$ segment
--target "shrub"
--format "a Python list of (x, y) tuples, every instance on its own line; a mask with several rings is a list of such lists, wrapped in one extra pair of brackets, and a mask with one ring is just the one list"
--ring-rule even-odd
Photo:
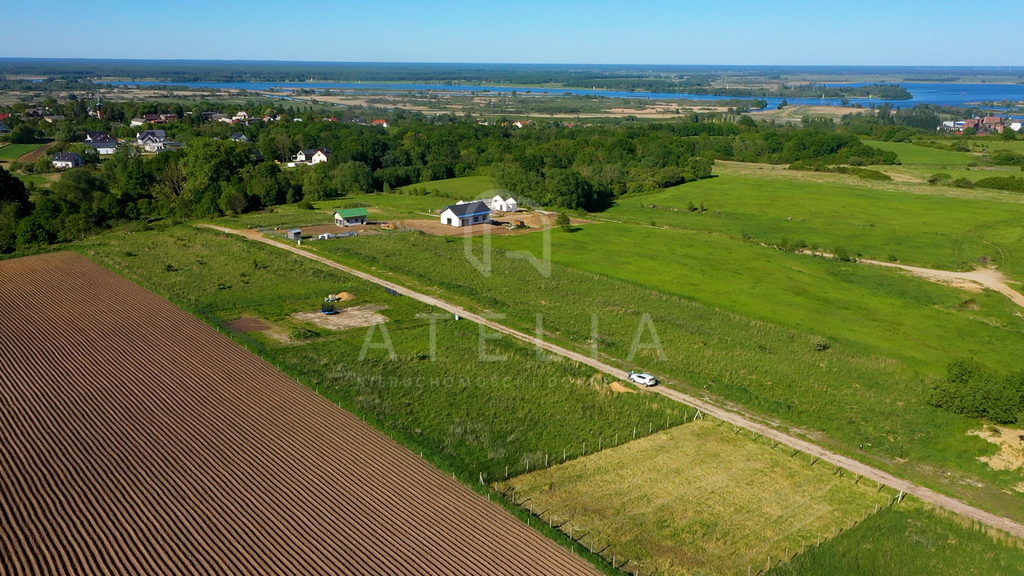
[(296, 204), (296, 208), (303, 210), (314, 210), (315, 206), (308, 200), (302, 200)]
[(952, 361), (947, 367), (947, 378), (933, 389), (929, 402), (933, 405), (963, 416), (987, 419), (1000, 424), (1024, 423), (1024, 371), (1017, 373), (1006, 375), (990, 369), (972, 359), (961, 359)]
[(1020, 179), (1012, 176), (1008, 177), (995, 177), (983, 178), (974, 183), (978, 187), (1002, 190), (1007, 191), (1024, 193), (1024, 179)]
[(956, 187), (961, 188), (972, 188), (976, 185), (974, 182), (968, 179), (964, 178), (960, 178), (953, 180), (951, 184)]
[(952, 180), (952, 176), (948, 174), (944, 173), (936, 173), (929, 177), (927, 181), (930, 184), (936, 185), (937, 184), (948, 184)]
[(850, 253), (843, 247), (836, 247), (833, 252), (835, 260), (841, 261), (848, 262), (852, 260)]

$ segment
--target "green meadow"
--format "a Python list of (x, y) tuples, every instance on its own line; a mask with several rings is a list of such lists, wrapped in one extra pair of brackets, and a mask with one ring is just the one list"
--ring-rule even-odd
[[(603, 359), (623, 367), (647, 369), (665, 378), (667, 385), (690, 392), (707, 393), (810, 432), (815, 440), (868, 462), (1018, 517), (1024, 517), (1023, 499), (1008, 490), (1022, 480), (1020, 472), (995, 472), (975, 458), (995, 451), (992, 445), (965, 433), (979, 424), (927, 405), (928, 394), (949, 359), (972, 354), (1008, 369), (1021, 368), (1019, 348), (1022, 324), (1007, 298), (993, 294), (969, 294), (881, 269), (782, 252), (712, 235), (623, 225), (594, 224), (572, 233), (552, 232), (552, 271), (545, 277), (527, 259), (507, 257), (506, 249), (541, 254), (542, 234), (492, 238), (491, 274), (482, 274), (468, 261), (464, 239), (400, 233), (347, 239), (310, 246), (310, 250), (465, 305), (473, 310), (504, 315), (503, 322), (530, 334), (540, 330), (545, 337), (581, 351), (591, 351), (595, 342)], [(649, 328), (644, 328), (644, 314), (656, 330), (664, 355), (653, 349), (633, 348), (639, 332), (641, 343), (653, 343)], [(474, 241), (474, 258), (482, 262), (481, 240)], [(591, 333), (596, 317), (597, 339)], [(959, 478), (984, 478), (982, 483)]]
[[(702, 231), (771, 245), (798, 242), (830, 252), (838, 247), (865, 258), (950, 270), (969, 270), (986, 260), (997, 264), (1004, 273), (1024, 279), (1024, 268), (1017, 270), (1018, 261), (1024, 262), (1024, 207), (1018, 194), (1002, 193), (1007, 201), (915, 193), (862, 185), (851, 180), (850, 184), (728, 174), (720, 177), (691, 183), (649, 195), (621, 199), (615, 207), (594, 217), (622, 222)], [(689, 212), (689, 205), (705, 205), (706, 212)]]
[(22, 156), (39, 148), (42, 144), (10, 144), (1, 148), (0, 149), (0, 160), (4, 160), (11, 161), (16, 160)]
[(957, 521), (920, 507), (896, 507), (876, 514), (836, 538), (811, 548), (787, 563), (775, 566), (767, 573), (771, 576), (852, 576), (875, 575), (900, 576), (931, 576), (939, 574), (958, 574), (984, 576), (1015, 576), (1021, 574), (1024, 563), (1024, 549), (1019, 544), (964, 525)]

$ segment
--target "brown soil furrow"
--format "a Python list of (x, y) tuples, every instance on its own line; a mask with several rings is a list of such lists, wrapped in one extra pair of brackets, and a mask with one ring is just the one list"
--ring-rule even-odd
[(0, 574), (15, 576), (31, 574), (519, 574), (595, 574), (594, 569), (378, 432), (281, 373), (202, 322), (152, 294), (74, 254), (51, 254), (0, 262), (0, 411)]

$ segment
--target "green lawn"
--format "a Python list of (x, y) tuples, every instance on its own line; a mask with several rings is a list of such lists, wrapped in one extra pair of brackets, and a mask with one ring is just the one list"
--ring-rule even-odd
[(41, 144), (10, 144), (0, 149), (0, 160), (6, 160), (11, 161), (16, 160), (23, 155), (33, 151), (42, 146)]
[(582, 542), (595, 551), (606, 547), (604, 557), (616, 556), (618, 566), (628, 560), (627, 569), (673, 576), (697, 574), (745, 574), (748, 567), (757, 570), (765, 567), (769, 557), (777, 559), (799, 552), (802, 546), (827, 538), (889, 503), (893, 493), (879, 490), (876, 484), (848, 473), (838, 474), (832, 466), (820, 461), (813, 466), (809, 457), (782, 446), (773, 447), (765, 438), (753, 439), (746, 433), (734, 433), (731, 426), (701, 420), (580, 459), (508, 481), (519, 500), (530, 499), (528, 505), (575, 535), (586, 534)]
[(971, 163), (982, 163), (982, 158), (977, 154), (945, 150), (913, 144), (908, 142), (889, 142), (870, 140), (865, 140), (866, 144), (879, 149), (895, 152), (898, 156), (903, 165), (910, 165), (944, 167), (965, 166)]
[[(894, 256), (902, 263), (940, 269), (972, 269), (983, 256), (998, 264), (1003, 272), (1024, 280), (1024, 251), (1024, 204), (1014, 202), (1021, 196), (1005, 192), (1009, 202), (913, 193), (860, 185), (728, 174), (721, 177), (686, 184), (654, 194), (620, 200), (616, 206), (594, 217), (632, 223), (651, 224), (750, 238), (753, 242), (777, 244), (783, 241), (802, 241), (830, 252), (837, 246), (870, 259), (887, 260)], [(707, 212), (688, 212), (688, 204), (705, 204)]]
[(457, 200), (469, 200), (483, 197), (490, 198), (494, 196), (497, 185), (490, 176), (469, 176), (468, 177), (456, 178), (446, 180), (426, 182), (405, 187), (398, 190), (417, 189), (438, 190), (443, 194), (451, 196)]
[(923, 509), (898, 508), (881, 512), (836, 538), (811, 549), (786, 564), (773, 568), (768, 574), (772, 576), (860, 576), (875, 575), (898, 576), (932, 576), (940, 574), (958, 574), (984, 576), (1018, 576), (1024, 568), (1024, 548), (1002, 537), (998, 542), (984, 532), (963, 526), (958, 522)]

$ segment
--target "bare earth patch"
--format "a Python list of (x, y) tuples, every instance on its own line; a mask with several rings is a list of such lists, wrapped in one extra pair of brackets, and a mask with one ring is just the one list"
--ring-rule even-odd
[(610, 388), (614, 391), (620, 393), (637, 393), (637, 390), (629, 387), (618, 381), (610, 383)]
[(242, 333), (259, 332), (268, 330), (272, 327), (260, 318), (250, 317), (243, 317), (226, 322), (226, 326), (233, 331)]
[(386, 309), (386, 306), (372, 305), (364, 305), (339, 309), (337, 314), (329, 315), (318, 312), (305, 312), (293, 314), (292, 318), (302, 321), (309, 322), (327, 329), (335, 331), (386, 323), (389, 319), (385, 316), (376, 312)]
[[(967, 434), (978, 436), (1000, 447), (999, 452), (992, 456), (978, 457), (995, 470), (1012, 470), (1024, 468), (1024, 430), (1001, 427), (991, 427), (987, 426), (981, 429), (973, 430)], [(1022, 482), (1018, 487), (1024, 486)]]

